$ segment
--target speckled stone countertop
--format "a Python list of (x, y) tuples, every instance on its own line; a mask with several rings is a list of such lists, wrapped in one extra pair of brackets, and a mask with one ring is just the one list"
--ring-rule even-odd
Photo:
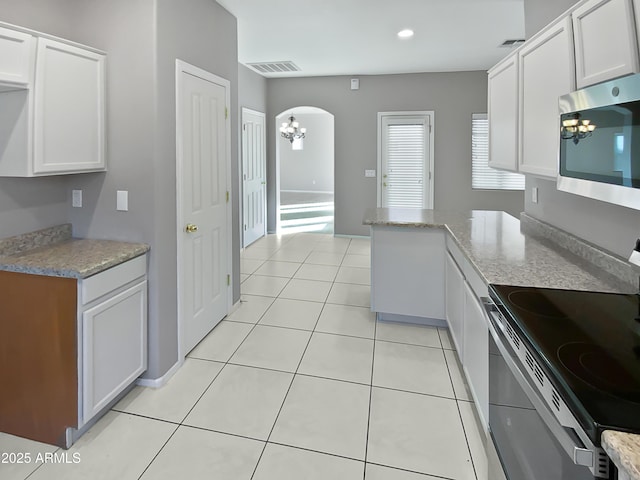
[(607, 430), (603, 433), (601, 439), (602, 447), (609, 456), (618, 467), (620, 471), (627, 475), (627, 477), (619, 476), (619, 480), (640, 480), (640, 435), (637, 435)]
[(491, 283), (568, 289), (633, 293), (637, 291), (635, 286), (621, 281), (577, 256), (521, 232), (519, 220), (504, 212), (496, 211), (483, 211), (451, 212), (436, 210), (404, 209), (390, 208), (368, 209), (363, 220), (364, 225), (418, 228), (441, 228), (447, 230), (487, 284)]
[[(504, 212), (490, 211), (451, 212), (435, 210), (403, 209), (379, 209), (368, 209), (363, 220), (364, 225), (418, 228), (439, 228), (447, 230), (486, 283), (612, 292), (637, 293), (637, 286), (624, 282), (576, 255), (550, 243), (541, 241), (532, 235), (521, 232), (519, 220)], [(640, 480), (640, 436), (614, 431), (605, 431), (602, 436), (602, 446), (623, 475), (621, 479)]]
[[(106, 240), (76, 239), (70, 237), (71, 230), (65, 225), (2, 240), (0, 246), (4, 245), (6, 249), (0, 249), (0, 270), (49, 276), (66, 277), (83, 279), (143, 254), (149, 250), (149, 246), (145, 244)], [(14, 247), (20, 244), (20, 248)], [(55, 230), (55, 234), (50, 233)]]

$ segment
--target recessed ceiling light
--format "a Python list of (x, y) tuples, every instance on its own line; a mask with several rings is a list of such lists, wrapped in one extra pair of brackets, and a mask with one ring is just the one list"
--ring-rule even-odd
[(404, 29), (397, 33), (399, 38), (409, 38), (413, 36), (414, 35), (414, 31), (410, 29)]

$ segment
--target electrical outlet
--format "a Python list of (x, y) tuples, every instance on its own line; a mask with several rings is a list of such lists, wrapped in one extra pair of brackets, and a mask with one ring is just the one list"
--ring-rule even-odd
[(116, 207), (118, 211), (128, 211), (128, 191), (117, 191), (117, 205)]
[(365, 177), (371, 178), (375, 178), (376, 176), (376, 170), (365, 169)]
[(72, 190), (72, 207), (77, 208), (81, 208), (82, 206), (82, 190)]
[(531, 199), (533, 203), (538, 203), (538, 187), (533, 187), (531, 191)]

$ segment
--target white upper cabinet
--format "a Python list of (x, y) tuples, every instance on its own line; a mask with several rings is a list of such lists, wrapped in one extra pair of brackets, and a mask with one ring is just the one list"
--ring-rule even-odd
[(43, 35), (36, 32), (27, 33), (0, 26), (0, 125), (0, 176), (11, 177), (27, 177), (105, 171), (105, 55), (93, 49)]
[(489, 165), (494, 168), (513, 171), (517, 171), (518, 165), (518, 151), (517, 147), (518, 131), (518, 55), (511, 55), (488, 71), (488, 113), (489, 135)]
[(575, 44), (576, 79), (577, 89), (629, 74), (638, 72), (638, 44), (636, 38), (636, 28), (634, 20), (632, 0), (591, 0), (581, 5), (571, 14)]
[(94, 52), (41, 37), (38, 41), (35, 87), (34, 174), (53, 174), (65, 172), (104, 170), (105, 166), (104, 154), (105, 82), (105, 56)]
[[(0, 83), (5, 83), (26, 86), (30, 84), (33, 63), (35, 39), (32, 35), (0, 27)], [(9, 88), (5, 84), (2, 89)]]
[(522, 46), (519, 52), (519, 171), (555, 179), (557, 172), (557, 159), (559, 148), (559, 118), (558, 97), (575, 90), (575, 80), (573, 46), (571, 30), (571, 18), (567, 17), (551, 25)]

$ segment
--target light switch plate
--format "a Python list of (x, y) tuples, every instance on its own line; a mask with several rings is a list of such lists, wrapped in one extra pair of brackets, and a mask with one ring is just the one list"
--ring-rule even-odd
[(72, 207), (77, 208), (81, 208), (82, 206), (82, 190), (72, 190)]
[(117, 210), (120, 211), (128, 211), (128, 191), (117, 191)]
[(371, 178), (375, 178), (376, 176), (376, 170), (366, 169), (365, 172), (365, 177)]
[(350, 81), (351, 90), (359, 90), (359, 79), (357, 78), (352, 78)]

